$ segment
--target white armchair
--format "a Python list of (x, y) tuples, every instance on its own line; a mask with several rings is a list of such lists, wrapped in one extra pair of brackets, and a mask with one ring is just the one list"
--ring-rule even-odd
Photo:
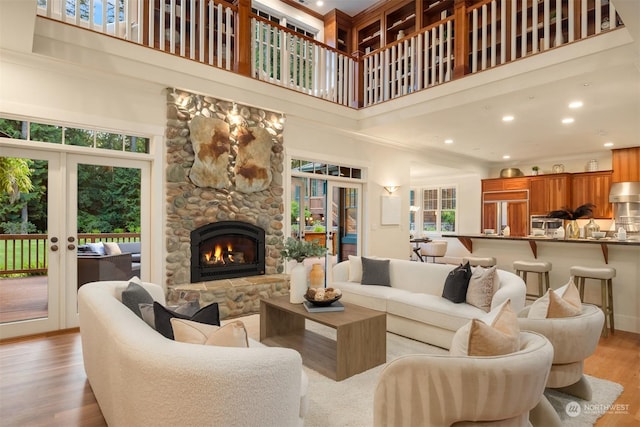
[(401, 357), (389, 363), (381, 373), (374, 395), (374, 427), (385, 427), (416, 426), (447, 427), (458, 422), (468, 425), (490, 422), (492, 426), (528, 426), (529, 411), (535, 407), (542, 398), (553, 356), (552, 344), (543, 336), (532, 332), (520, 332), (520, 351), (511, 354), (489, 357), (457, 357), (445, 355), (412, 355)]
[[(533, 331), (543, 335), (550, 341), (554, 349), (554, 357), (546, 387), (556, 389), (570, 395), (586, 400), (591, 400), (592, 394), (591, 388), (583, 374), (583, 361), (594, 352), (598, 344), (604, 322), (604, 315), (601, 309), (593, 305), (583, 304), (581, 314), (577, 316), (560, 318), (533, 319), (527, 318), (530, 307), (526, 307), (518, 313), (518, 322), (521, 330)], [(549, 427), (561, 425), (561, 420), (546, 399), (545, 397), (532, 413), (531, 421), (533, 425)]]

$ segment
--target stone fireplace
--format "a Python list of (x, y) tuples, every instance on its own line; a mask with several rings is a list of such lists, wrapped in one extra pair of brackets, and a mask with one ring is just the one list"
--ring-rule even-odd
[[(284, 210), (283, 185), (284, 155), (282, 114), (190, 92), (169, 88), (167, 92), (167, 125), (165, 133), (166, 148), (166, 281), (168, 302), (173, 303), (198, 296), (202, 305), (214, 302), (219, 303), (221, 317), (238, 315), (259, 311), (259, 298), (288, 294), (288, 276), (283, 274), (284, 262), (280, 253), (283, 247)], [(236, 226), (231, 249), (221, 247), (222, 261), (227, 262), (240, 256), (249, 266), (234, 262), (224, 266), (215, 264), (215, 243), (212, 256), (193, 246), (192, 235), (201, 233), (202, 227), (219, 224), (233, 222), (263, 231), (261, 249), (256, 248), (257, 255), (264, 259), (255, 264), (251, 250), (239, 247), (246, 244), (241, 225)], [(192, 259), (194, 255), (199, 261), (208, 255), (211, 264), (196, 274), (192, 274)], [(246, 149), (259, 145), (261, 150), (251, 152)], [(215, 269), (223, 275), (209, 275)], [(258, 157), (261, 161), (259, 165), (253, 163)], [(247, 273), (250, 267), (256, 273)]]
[(191, 282), (196, 283), (202, 281), (260, 275), (265, 273), (265, 234), (264, 230), (251, 224), (235, 221), (222, 221), (215, 223), (207, 224), (191, 232)]

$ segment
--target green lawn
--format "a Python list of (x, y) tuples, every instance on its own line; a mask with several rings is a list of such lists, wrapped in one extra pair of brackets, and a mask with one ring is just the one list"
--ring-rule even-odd
[[(46, 240), (10, 240), (8, 241), (0, 240), (0, 274), (8, 270), (29, 268), (47, 268), (44, 259)], [(35, 264), (37, 259), (39, 265)]]

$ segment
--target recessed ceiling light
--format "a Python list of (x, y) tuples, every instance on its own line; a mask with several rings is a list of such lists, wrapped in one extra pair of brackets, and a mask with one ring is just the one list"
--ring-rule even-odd
[(606, 142), (605, 144), (604, 142), (604, 147), (611, 147), (615, 144), (612, 142)]
[(324, 5), (324, 2), (322, 0), (318, 0), (317, 2), (316, 0), (316, 6), (320, 7)]
[(581, 101), (573, 101), (567, 106), (572, 109), (576, 109), (581, 107), (583, 106), (583, 102)]
[(574, 119), (572, 118), (564, 118), (563, 120), (562, 118), (562, 123), (565, 124), (570, 124), (574, 122)]
[(453, 139), (447, 139), (443, 142), (446, 144), (452, 144), (454, 142)]
[(503, 115), (502, 121), (505, 122), (510, 122), (514, 120), (514, 116), (510, 115), (505, 115), (504, 117)]
[(506, 160), (506, 159), (510, 159), (510, 155), (503, 155), (502, 158)]

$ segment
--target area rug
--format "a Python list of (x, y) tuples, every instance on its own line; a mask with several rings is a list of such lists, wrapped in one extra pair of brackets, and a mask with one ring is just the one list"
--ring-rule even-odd
[[(367, 371), (338, 382), (332, 380), (304, 366), (309, 379), (309, 411), (305, 419), (305, 427), (367, 427), (373, 425), (373, 394), (378, 376), (385, 365), (381, 365)], [(624, 389), (620, 384), (598, 378), (587, 376), (593, 391), (592, 400), (588, 402), (553, 390), (548, 390), (545, 394), (560, 416), (565, 427), (585, 427), (594, 425), (597, 419), (605, 413)], [(410, 354), (448, 354), (447, 350), (393, 334), (387, 332), (387, 360), (390, 361), (400, 356)], [(250, 337), (259, 340), (259, 314), (241, 318), (245, 324)], [(335, 339), (335, 330), (307, 320), (307, 328), (325, 336)], [(566, 410), (568, 406), (573, 409)], [(576, 410), (576, 404), (580, 407)]]

